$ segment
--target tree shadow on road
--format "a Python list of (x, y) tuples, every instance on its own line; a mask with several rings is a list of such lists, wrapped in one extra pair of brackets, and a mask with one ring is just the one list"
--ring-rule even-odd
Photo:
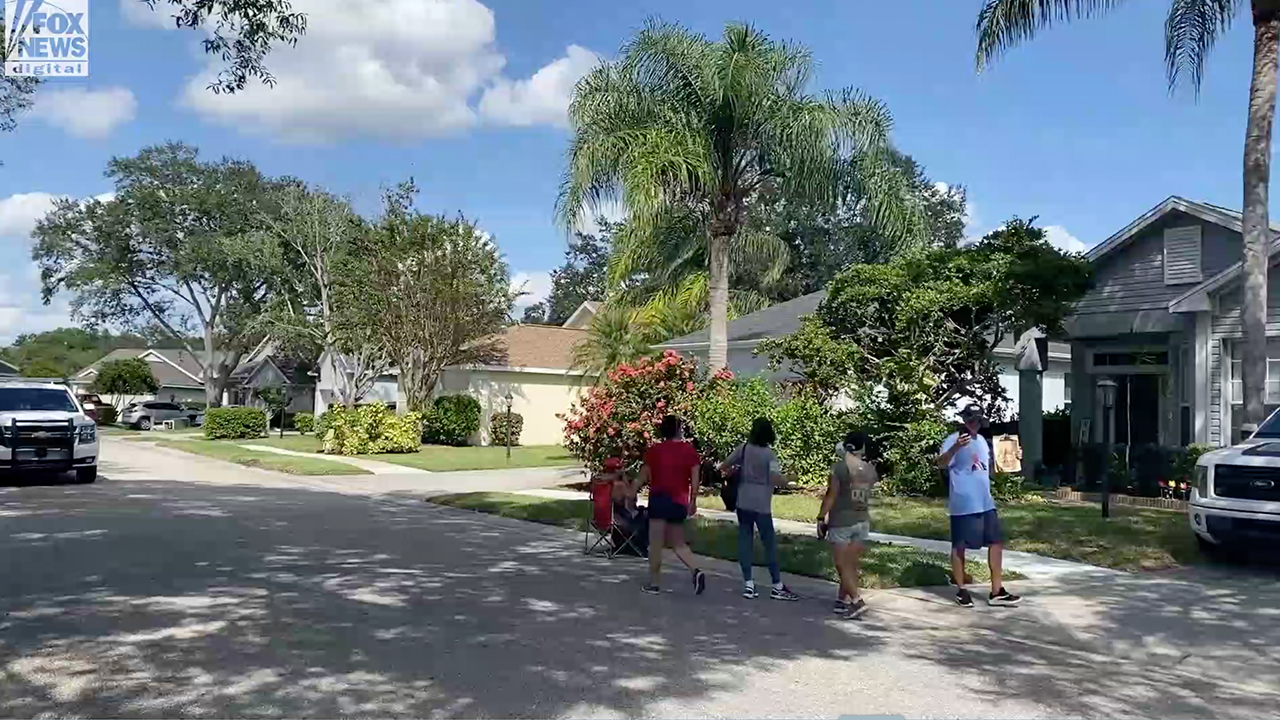
[(400, 500), (381, 501), (313, 490), (134, 481), (106, 485), (0, 491), (0, 551), (6, 559), (0, 594), (6, 612), (0, 630), (0, 715), (306, 717), (363, 716), (551, 717), (565, 715), (640, 715), (656, 700), (701, 698), (741, 686), (743, 667), (759, 668), (807, 657), (838, 659), (868, 653), (887, 641), (882, 629), (830, 622), (813, 603), (801, 606), (742, 602), (723, 585), (696, 599), (685, 587), (654, 598), (637, 592), (642, 560), (583, 558), (579, 540), (566, 532)]

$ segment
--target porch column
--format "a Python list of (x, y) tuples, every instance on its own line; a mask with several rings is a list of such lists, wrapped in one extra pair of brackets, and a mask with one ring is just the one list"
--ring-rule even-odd
[(1029, 333), (1024, 335), (1018, 355), (1017, 367), (1019, 375), (1019, 438), (1022, 451), (1021, 469), (1024, 478), (1034, 480), (1043, 462), (1043, 372), (1048, 363), (1048, 340), (1043, 337), (1035, 337)]
[(1192, 399), (1193, 433), (1194, 443), (1208, 444), (1210, 438), (1209, 420), (1210, 416), (1210, 375), (1211, 317), (1209, 312), (1200, 312), (1195, 314), (1195, 327), (1192, 368), (1194, 380), (1194, 394)]

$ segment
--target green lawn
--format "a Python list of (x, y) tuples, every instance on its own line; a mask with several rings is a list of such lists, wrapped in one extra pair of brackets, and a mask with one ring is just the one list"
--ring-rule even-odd
[(246, 466), (299, 475), (349, 475), (368, 474), (365, 470), (351, 465), (321, 458), (300, 457), (275, 454), (270, 452), (244, 449), (232, 443), (220, 441), (196, 440), (166, 440), (162, 439), (155, 443), (159, 446), (205, 456)]
[(117, 425), (98, 425), (98, 434), (117, 436), (132, 436), (142, 434), (142, 431), (132, 429)]
[[(524, 520), (585, 530), (589, 501), (546, 498), (508, 493), (466, 493), (432, 498), (430, 502)], [(945, 555), (908, 547), (872, 543), (864, 557), (861, 578), (862, 587), (879, 588), (944, 585), (947, 581), (948, 559)], [(831, 558), (828, 544), (815, 538), (780, 534), (778, 538), (781, 568), (785, 572), (833, 580), (837, 577)], [(697, 518), (687, 537), (695, 553), (733, 561), (737, 561), (737, 529), (734, 523)], [(990, 578), (985, 563), (971, 561), (970, 568), (975, 580), (982, 583)], [(764, 565), (763, 551), (757, 542), (755, 564)], [(1005, 573), (1009, 579), (1020, 579), (1016, 573)]]
[[(364, 456), (370, 459), (432, 471), (452, 471), (512, 468), (568, 466), (577, 464), (576, 459), (560, 446), (521, 446), (512, 448), (510, 461), (506, 460), (506, 446), (471, 447), (454, 447), (427, 445), (421, 447), (417, 453), (401, 454), (385, 454)], [(313, 435), (287, 435), (248, 441), (234, 441), (239, 444), (260, 444), (302, 452), (320, 452), (321, 441)]]
[[(999, 509), (1009, 549), (1124, 570), (1155, 570), (1175, 567), (1203, 560), (1183, 512), (1112, 505), (1112, 518), (1103, 520), (1098, 504), (1041, 501), (1002, 504)], [(923, 538), (949, 539), (949, 526), (945, 500), (912, 498), (877, 498), (872, 505), (872, 528), (877, 532)], [(780, 495), (774, 497), (774, 516), (811, 523), (820, 506), (820, 498), (803, 495)], [(724, 509), (718, 495), (698, 499), (700, 506), (710, 509)]]

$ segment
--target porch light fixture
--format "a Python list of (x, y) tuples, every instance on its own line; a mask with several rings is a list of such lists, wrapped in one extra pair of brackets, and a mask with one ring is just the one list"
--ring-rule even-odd
[(1115, 381), (1109, 378), (1105, 378), (1098, 381), (1097, 385), (1102, 391), (1104, 408), (1109, 409), (1115, 407), (1116, 393), (1118, 385)]

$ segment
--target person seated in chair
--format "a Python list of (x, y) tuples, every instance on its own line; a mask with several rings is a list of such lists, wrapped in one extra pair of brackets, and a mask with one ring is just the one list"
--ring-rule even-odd
[(605, 477), (612, 478), (612, 497), (614, 518), (618, 525), (622, 526), (627, 535), (635, 534), (630, 543), (635, 548), (626, 546), (624, 537), (613, 537), (615, 546), (629, 551), (638, 550), (641, 555), (647, 553), (648, 541), (648, 523), (647, 508), (638, 505), (638, 492), (634, 484), (626, 479), (620, 458), (608, 458), (605, 463)]

